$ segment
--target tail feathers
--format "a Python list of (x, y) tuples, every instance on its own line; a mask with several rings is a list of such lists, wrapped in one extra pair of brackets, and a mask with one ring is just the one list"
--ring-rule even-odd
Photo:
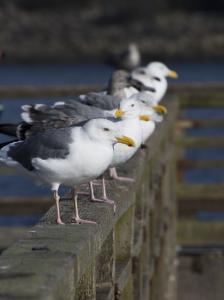
[(26, 139), (27, 136), (29, 136), (29, 130), (31, 129), (32, 125), (25, 122), (22, 122), (18, 124), (0, 124), (0, 133), (11, 136), (19, 138), (18, 139), (18, 140), (22, 140)]
[(3, 123), (5, 124), (0, 124), (0, 133), (11, 136), (16, 137), (17, 135), (17, 128), (18, 124)]
[(19, 140), (24, 140), (29, 136), (29, 132), (33, 125), (29, 124), (25, 122), (22, 122), (17, 126), (16, 135)]
[(0, 143), (0, 149), (1, 149), (6, 146), (10, 144), (11, 143), (17, 142), (18, 141), (16, 138), (15, 140), (5, 141), (7, 142)]
[(22, 107), (22, 111), (21, 116), (24, 121), (30, 124), (31, 124), (36, 121), (41, 121), (45, 119), (46, 118), (46, 114), (48, 114), (49, 106), (42, 104), (37, 104), (33, 105), (23, 105)]
[(17, 140), (12, 140), (0, 144), (0, 163), (1, 163), (8, 166), (9, 167), (17, 167), (19, 165), (17, 161), (12, 158), (9, 154), (10, 149), (19, 142), (20, 144), (21, 142)]

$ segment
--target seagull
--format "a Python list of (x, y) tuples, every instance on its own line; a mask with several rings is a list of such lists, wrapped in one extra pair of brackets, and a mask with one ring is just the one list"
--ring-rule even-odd
[[(90, 93), (85, 96), (85, 99), (80, 99), (80, 97), (76, 97), (72, 99), (65, 102), (64, 101), (56, 102), (51, 106), (46, 105), (42, 104), (28, 105), (23, 105), (22, 110), (21, 117), (26, 123), (36, 125), (32, 127), (33, 131), (35, 128), (40, 131), (38, 124), (41, 124), (42, 131), (52, 127), (57, 128), (70, 126), (78, 123), (84, 121), (94, 118), (121, 117), (120, 112), (117, 108), (120, 105), (121, 101), (126, 101), (130, 98), (125, 98), (121, 100), (116, 97), (109, 95), (101, 95), (94, 93)], [(147, 91), (147, 93), (145, 92), (138, 93), (133, 95), (131, 98), (142, 99), (143, 95), (146, 102), (153, 107), (157, 111), (161, 113), (163, 109), (162, 106), (155, 105), (153, 100), (154, 96), (154, 92)]]
[(76, 100), (81, 102), (90, 106), (94, 106), (103, 109), (110, 110), (117, 107), (122, 99), (127, 98), (134, 94), (136, 94), (141, 91), (146, 90), (150, 92), (155, 92), (155, 88), (145, 86), (142, 82), (137, 79), (132, 78), (128, 72), (121, 70), (117, 70), (113, 72), (113, 73), (108, 85), (107, 90), (100, 92), (90, 92), (84, 95), (80, 95)]
[(150, 112), (148, 116), (145, 113), (145, 109), (143, 115), (142, 103), (133, 98), (126, 101), (122, 101), (119, 107), (119, 111), (122, 116), (120, 120), (115, 120), (120, 129), (120, 131), (123, 135), (127, 135), (131, 137), (135, 142), (135, 148), (123, 147), (116, 147), (119, 145), (114, 145), (114, 152), (113, 159), (111, 165), (112, 169), (110, 169), (110, 174), (113, 179), (129, 181), (125, 179), (118, 176), (115, 167), (124, 163), (128, 161), (136, 152), (139, 148), (142, 142), (142, 131), (141, 120), (148, 121), (150, 117)]
[(107, 89), (104, 93), (105, 94), (111, 95), (119, 98), (120, 100), (126, 96), (124, 89), (128, 86), (130, 85), (129, 82), (129, 72), (128, 72), (124, 70), (115, 70), (112, 74), (112, 75), (109, 81)]
[[(23, 120), (22, 122), (16, 124), (8, 123), (4, 123), (0, 124), (0, 133), (16, 137), (20, 140), (24, 140), (28, 137), (37, 133), (46, 131), (47, 129), (74, 126), (87, 121), (93, 118), (101, 118), (103, 114), (103, 117), (112, 119), (115, 123), (115, 118), (121, 118), (132, 109), (130, 100), (138, 99), (139, 104), (144, 104), (150, 106), (152, 102), (149, 94), (144, 93), (140, 93), (129, 99), (127, 98), (120, 101), (115, 104), (113, 100), (103, 104), (97, 96), (97, 101), (96, 101), (99, 107), (97, 108), (93, 106), (92, 101), (90, 105), (85, 105), (71, 101), (72, 102), (57, 102), (52, 106), (42, 104), (28, 105), (23, 105), (21, 116)], [(99, 108), (104, 106), (106, 110)], [(108, 107), (114, 108), (108, 111)], [(157, 107), (152, 107), (156, 110), (157, 110)]]
[[(154, 131), (155, 127), (155, 120), (159, 121), (154, 117), (163, 118), (157, 114), (153, 108), (148, 106), (146, 101), (142, 102), (135, 99), (133, 96), (132, 99), (128, 99), (121, 101), (120, 105), (118, 110), (122, 117), (119, 119), (114, 120), (119, 127), (121, 134), (126, 136), (127, 135), (132, 138), (135, 142), (135, 147), (131, 148), (124, 145), (124, 147), (118, 147), (117, 143), (114, 147), (113, 159), (109, 170), (111, 178), (122, 181), (133, 181), (132, 178), (118, 176), (116, 169), (116, 166), (121, 165), (126, 162), (134, 155), (141, 145), (150, 135)], [(111, 204), (115, 203), (107, 197), (104, 177), (102, 177), (102, 199), (96, 199), (94, 195), (93, 186), (93, 182), (90, 183), (91, 201), (95, 202), (101, 202), (103, 201)], [(145, 125), (144, 123), (149, 123), (149, 125)], [(144, 99), (148, 101), (148, 98)], [(116, 206), (114, 206), (115, 211)]]
[(178, 76), (177, 72), (169, 69), (166, 65), (160, 62), (151, 62), (145, 67), (136, 68), (131, 74), (131, 78), (132, 78), (141, 82), (144, 86), (154, 88), (155, 90), (154, 97), (155, 101), (154, 103), (156, 104), (160, 102), (164, 96), (167, 90), (168, 83), (166, 77), (177, 78)]
[[(137, 150), (149, 134), (148, 132), (151, 131), (151, 121), (148, 125), (144, 124), (149, 120), (149, 116), (156, 112), (158, 107), (150, 107), (152, 100), (149, 94), (145, 92), (143, 92), (136, 95), (134, 95), (129, 99), (124, 99), (120, 101), (119, 108), (113, 111), (115, 116), (120, 117), (120, 121), (116, 121), (116, 119), (112, 119), (120, 128), (121, 133), (123, 132), (130, 133), (132, 138), (137, 141), (137, 147), (130, 150), (130, 148), (124, 149), (126, 162)], [(31, 123), (22, 122), (16, 126), (15, 124), (0, 124), (0, 131), (2, 133), (9, 134), (16, 137), (20, 140), (23, 140), (32, 135), (45, 131), (50, 128), (61, 127), (65, 127), (69, 125), (79, 118), (75, 116), (73, 111), (72, 116), (72, 122), (70, 118), (71, 113), (68, 109), (67, 113), (70, 115), (66, 116), (64, 106), (61, 112), (58, 105), (58, 110), (51, 109), (49, 114), (49, 107), (47, 106), (36, 105), (33, 107), (30, 106), (27, 112), (30, 112), (29, 119), (33, 119), (33, 115), (37, 110), (37, 115), (36, 119), (39, 120)], [(90, 200), (93, 202), (104, 202), (113, 205), (115, 211), (115, 206), (114, 201), (108, 199), (106, 192), (105, 182), (103, 177), (102, 182), (102, 186), (103, 190), (101, 199), (96, 198), (94, 194), (93, 183), (94, 182), (90, 181), (90, 192), (91, 196)], [(112, 178), (122, 180), (117, 174), (116, 169), (112, 168), (110, 173)], [(161, 109), (159, 109), (158, 113), (161, 113)], [(40, 119), (40, 117), (43, 111), (43, 115)], [(122, 164), (122, 160), (120, 160), (120, 164)], [(80, 122), (76, 125), (79, 126)], [(78, 112), (76, 109), (76, 115)], [(123, 180), (129, 181), (127, 180), (123, 178)]]
[(141, 61), (141, 57), (140, 52), (137, 45), (134, 43), (130, 43), (127, 49), (116, 55), (113, 55), (112, 63), (116, 65), (116, 67), (118, 67), (129, 71), (139, 66)]
[(134, 180), (131, 178), (118, 176), (116, 169), (117, 166), (121, 165), (129, 160), (136, 152), (142, 144), (144, 144), (154, 131), (156, 122), (161, 122), (164, 118), (156, 112), (153, 107), (148, 106), (149, 98), (144, 98), (142, 95), (149, 96), (140, 92), (138, 96), (139, 97), (138, 101), (133, 95), (127, 102), (123, 102), (119, 109), (121, 110), (120, 114), (123, 114), (122, 120), (117, 122), (120, 126), (121, 133), (129, 136), (136, 141), (136, 147), (131, 149), (123, 146), (124, 145), (114, 145), (114, 154), (112, 162), (110, 166), (110, 175), (112, 179), (123, 181), (128, 181), (132, 182)]
[(113, 147), (118, 143), (122, 143), (131, 147), (135, 147), (135, 141), (129, 137), (120, 134), (119, 126), (115, 123), (105, 119), (92, 119), (83, 126), (69, 127), (57, 129), (48, 129), (43, 133), (39, 133), (23, 141), (13, 142), (3, 147), (0, 151), (0, 161), (7, 165), (24, 171), (33, 177), (50, 186), (53, 194), (53, 198), (56, 204), (57, 218), (56, 220), (57, 224), (64, 224), (61, 219), (59, 202), (60, 198), (58, 191), (61, 184), (73, 188), (74, 214), (72, 218), (72, 223), (95, 223), (92, 221), (81, 219), (79, 215), (77, 203), (77, 190), (78, 186), (96, 178), (106, 171), (110, 164), (113, 158)]
[(58, 128), (65, 126), (70, 126), (78, 123), (84, 121), (95, 118), (120, 117), (115, 115), (116, 109), (107, 110), (81, 103), (79, 98), (77, 96), (73, 99), (65, 101), (55, 102), (52, 106), (44, 105), (46, 104), (24, 105), (22, 107), (22, 111), (21, 116), (24, 121), (29, 124), (37, 123), (39, 122), (46, 126)]
[[(140, 146), (142, 141), (142, 130), (140, 122), (141, 119), (145, 119), (146, 115), (141, 115), (141, 103), (134, 99), (125, 99), (121, 101), (121, 102), (117, 110), (117, 114), (120, 114), (121, 118), (119, 119), (112, 119), (113, 122), (115, 122), (119, 129), (121, 135), (127, 136), (128, 135), (131, 139), (135, 141), (135, 147), (127, 147), (127, 145), (123, 148), (117, 148), (117, 144), (114, 145), (113, 160), (119, 155), (120, 161), (119, 159), (120, 165), (128, 160), (133, 156)], [(94, 195), (93, 186), (93, 182), (90, 182), (91, 201), (95, 202), (100, 202), (104, 201), (110, 204), (114, 204), (113, 200), (108, 199), (106, 191), (106, 187), (104, 177), (103, 175), (102, 180), (102, 199), (96, 199)], [(116, 178), (112, 176), (116, 170), (114, 166), (113, 170), (109, 169), (113, 179), (122, 180), (126, 180), (118, 176)], [(114, 205), (114, 211), (116, 208)]]
[(174, 71), (169, 69), (166, 65), (160, 62), (151, 62), (145, 67), (140, 67), (136, 68), (130, 73), (123, 70), (118, 70), (114, 71), (108, 85), (107, 90), (101, 92), (89, 93), (85, 95), (80, 95), (80, 100), (89, 105), (92, 105), (95, 100), (95, 106), (99, 107), (98, 104), (99, 101), (101, 106), (104, 100), (106, 107), (108, 107), (108, 101), (111, 102), (112, 96), (116, 97), (115, 98), (115, 103), (124, 98), (127, 98), (142, 91), (154, 92), (154, 105), (161, 101), (166, 92), (167, 88), (167, 81), (166, 77), (178, 78), (178, 74)]
[(134, 94), (143, 91), (155, 92), (155, 88), (147, 86), (142, 82), (140, 77), (140, 79), (131, 77), (131, 73), (123, 70), (115, 70), (112, 75), (109, 81), (107, 89), (103, 91), (99, 92), (91, 92), (84, 95), (80, 95), (78, 100), (88, 105), (92, 105), (104, 109), (111, 109), (118, 106), (117, 105), (122, 99), (127, 98)]

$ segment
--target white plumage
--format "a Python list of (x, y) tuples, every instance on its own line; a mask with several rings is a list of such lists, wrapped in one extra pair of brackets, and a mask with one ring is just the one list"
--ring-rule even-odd
[[(8, 165), (18, 168), (23, 168), (40, 180), (50, 185), (53, 192), (57, 208), (57, 223), (62, 224), (59, 207), (59, 200), (58, 189), (61, 184), (72, 187), (76, 186), (89, 181), (99, 176), (106, 171), (112, 160), (113, 156), (113, 145), (117, 143), (125, 143), (130, 146), (134, 146), (134, 141), (127, 137), (122, 136), (118, 126), (114, 123), (108, 120), (102, 119), (93, 119), (88, 122), (82, 127), (78, 127), (55, 129), (46, 132), (42, 134), (38, 134), (24, 141), (10, 144), (2, 148), (0, 152), (0, 161)], [(74, 218), (74, 222), (80, 223), (89, 221), (80, 219), (77, 208), (76, 207)], [(77, 207), (77, 198), (75, 193), (74, 198), (75, 206)]]

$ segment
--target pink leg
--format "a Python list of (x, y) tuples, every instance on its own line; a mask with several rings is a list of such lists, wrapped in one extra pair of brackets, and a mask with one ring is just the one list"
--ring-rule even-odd
[(104, 202), (108, 203), (112, 205), (113, 205), (114, 214), (116, 211), (116, 205), (114, 201), (109, 199), (108, 199), (106, 190), (106, 186), (104, 176), (102, 179), (102, 190), (103, 198)]
[(91, 180), (89, 184), (90, 186), (90, 194), (91, 196), (90, 201), (93, 202), (103, 202), (103, 200), (101, 199), (96, 198), (94, 192), (94, 185), (92, 181)]
[(65, 225), (64, 224), (61, 219), (60, 212), (60, 207), (59, 205), (60, 197), (57, 190), (54, 190), (53, 193), (53, 197), (56, 203), (56, 208), (57, 216), (56, 223), (61, 225)]
[(118, 176), (117, 172), (115, 167), (109, 169), (110, 175), (111, 178), (119, 181), (130, 182), (134, 182), (134, 179), (132, 178), (126, 177), (122, 177)]
[(97, 223), (93, 221), (87, 220), (82, 219), (79, 217), (78, 208), (77, 202), (78, 194), (75, 190), (76, 189), (73, 189), (73, 193), (72, 198), (74, 205), (74, 216), (73, 214), (71, 223), (82, 224), (97, 224)]
[(94, 183), (90, 182), (91, 200), (91, 202), (94, 202), (107, 203), (111, 205), (113, 205), (114, 209), (114, 213), (116, 209), (116, 206), (113, 200), (109, 200), (107, 197), (106, 192), (105, 182), (103, 177), (102, 182), (102, 189), (103, 197), (102, 199), (96, 198), (95, 199), (93, 184)]
[[(88, 196), (92, 193), (83, 191), (78, 191), (78, 193), (77, 191), (78, 195), (88, 195)], [(95, 181), (91, 181), (93, 185), (101, 185), (100, 181), (98, 180), (93, 180)]]

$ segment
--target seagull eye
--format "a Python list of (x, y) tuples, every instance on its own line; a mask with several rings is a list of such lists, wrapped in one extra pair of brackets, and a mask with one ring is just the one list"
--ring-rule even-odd
[(142, 75), (145, 75), (147, 73), (143, 70), (139, 70), (138, 73)]
[(134, 107), (136, 105), (132, 104), (131, 107)]
[(109, 128), (103, 128), (104, 131), (109, 131)]

